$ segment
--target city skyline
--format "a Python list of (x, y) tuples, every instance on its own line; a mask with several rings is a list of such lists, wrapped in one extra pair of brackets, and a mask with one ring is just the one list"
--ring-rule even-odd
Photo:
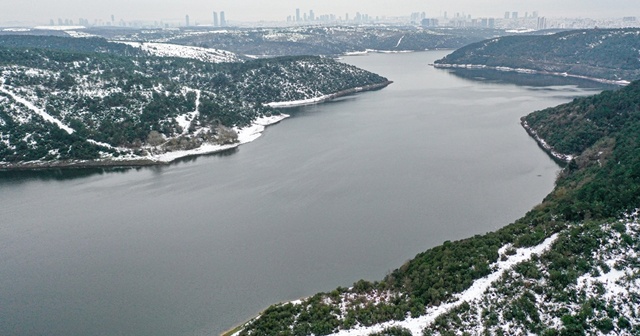
[(12, 23), (43, 24), (60, 18), (76, 22), (81, 18), (90, 21), (99, 20), (110, 22), (112, 14), (119, 20), (165, 21), (184, 22), (185, 16), (189, 14), (191, 25), (213, 23), (213, 12), (225, 11), (232, 22), (286, 21), (287, 16), (296, 17), (296, 9), (300, 10), (302, 16), (312, 10), (316, 18), (325, 15), (333, 15), (337, 18), (345, 18), (347, 13), (352, 16), (359, 12), (366, 13), (372, 17), (403, 17), (415, 12), (426, 12), (428, 17), (441, 17), (446, 11), (450, 15), (461, 13), (475, 17), (502, 17), (505, 12), (531, 13), (535, 11), (550, 17), (609, 17), (640, 16), (640, 10), (634, 0), (611, 0), (605, 3), (599, 0), (567, 0), (561, 3), (549, 0), (531, 1), (525, 4), (515, 0), (493, 0), (490, 5), (479, 5), (469, 0), (438, 1), (430, 3), (404, 0), (396, 1), (390, 7), (388, 1), (368, 0), (349, 0), (338, 3), (328, 0), (309, 1), (302, 3), (290, 0), (276, 0), (265, 2), (252, 0), (242, 1), (219, 0), (217, 1), (189, 0), (178, 3), (173, 1), (129, 0), (113, 0), (109, 1), (97, 0), (59, 0), (55, 2), (40, 0), (19, 2), (7, 0), (0, 0), (3, 10), (0, 14), (0, 24)]

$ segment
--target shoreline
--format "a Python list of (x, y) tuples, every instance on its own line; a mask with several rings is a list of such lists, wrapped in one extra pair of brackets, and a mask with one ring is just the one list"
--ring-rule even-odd
[[(169, 152), (160, 154), (125, 158), (117, 158), (90, 160), (58, 161), (29, 161), (16, 163), (0, 162), (0, 172), (15, 171), (25, 171), (59, 169), (115, 168), (129, 168), (168, 165), (180, 159), (218, 153), (230, 150), (255, 140), (261, 136), (267, 126), (276, 124), (290, 116), (284, 113), (267, 117), (261, 117), (254, 120), (250, 126), (240, 129), (234, 128), (238, 136), (238, 142), (224, 145), (210, 144), (204, 144), (194, 149)], [(285, 102), (275, 102), (264, 105), (276, 108), (288, 108), (323, 103), (344, 96), (356, 93), (381, 89), (393, 83), (391, 80), (386, 82), (357, 87), (310, 99)]]
[(567, 77), (592, 81), (605, 84), (609, 84), (625, 86), (631, 83), (627, 80), (612, 80), (601, 78), (570, 74), (565, 72), (564, 73), (522, 68), (514, 68), (502, 66), (492, 66), (473, 64), (453, 64), (435, 63), (431, 64), (434, 68), (447, 69), (478, 69), (491, 70), (505, 72), (514, 72), (526, 74), (548, 75), (562, 77)]
[(0, 163), (0, 172), (5, 171), (22, 171), (56, 169), (74, 169), (97, 168), (129, 168), (168, 165), (178, 160), (190, 157), (199, 156), (218, 153), (237, 148), (239, 146), (253, 141), (260, 137), (267, 126), (276, 124), (290, 116), (286, 114), (282, 114), (269, 117), (260, 117), (253, 121), (252, 125), (241, 129), (235, 129), (238, 135), (238, 140), (236, 143), (223, 145), (211, 144), (205, 144), (195, 149), (167, 152), (162, 154), (137, 157), (129, 159), (120, 159), (116, 158), (112, 159), (84, 160), (42, 162), (44, 161), (32, 161), (17, 163)]
[(393, 81), (387, 81), (382, 83), (372, 84), (360, 87), (357, 87), (336, 92), (336, 93), (329, 94), (318, 97), (305, 99), (301, 100), (282, 102), (271, 102), (263, 105), (274, 108), (289, 108), (310, 105), (321, 103), (345, 96), (361, 92), (378, 90), (384, 88), (393, 83)]
[(533, 138), (541, 149), (546, 153), (555, 161), (558, 163), (566, 164), (575, 158), (573, 155), (569, 155), (560, 153), (554, 150), (553, 147), (546, 143), (546, 141), (539, 136), (536, 131), (532, 129), (524, 119), (524, 116), (521, 120), (521, 126), (525, 129), (529, 136)]
[[(275, 304), (273, 304), (263, 309), (259, 313), (239, 324), (221, 333), (220, 336), (236, 336), (243, 331), (245, 326), (261, 317), (266, 309), (267, 309)], [(298, 299), (290, 301), (284, 301), (274, 305), (283, 305), (290, 304), (297, 305), (301, 304), (305, 300), (309, 298), (308, 296), (306, 297), (302, 297)]]
[[(349, 329), (342, 329), (327, 335), (330, 336), (357, 336), (366, 335), (383, 332), (386, 328), (395, 327), (400, 327), (410, 330), (413, 335), (420, 335), (423, 329), (433, 323), (440, 316), (463, 304), (465, 302), (476, 302), (482, 300), (487, 289), (502, 276), (505, 272), (521, 262), (530, 260), (535, 255), (540, 255), (549, 250), (559, 237), (559, 233), (554, 233), (536, 246), (518, 248), (515, 254), (507, 256), (506, 260), (501, 260), (500, 258), (489, 266), (493, 271), (489, 274), (481, 278), (474, 280), (471, 286), (464, 290), (454, 294), (450, 300), (443, 302), (437, 306), (426, 307), (425, 314), (417, 317), (408, 317), (402, 320), (392, 320), (374, 324), (369, 326), (357, 325)], [(221, 334), (220, 336), (236, 336), (244, 330), (244, 327), (262, 316), (262, 312), (256, 316), (241, 324)], [(498, 255), (506, 255), (508, 249), (513, 247), (512, 243), (507, 243), (498, 249)], [(300, 300), (285, 302), (279, 304), (302, 304)]]

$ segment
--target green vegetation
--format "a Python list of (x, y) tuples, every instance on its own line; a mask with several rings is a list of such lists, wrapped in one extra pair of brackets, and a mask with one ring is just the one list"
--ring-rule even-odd
[[(280, 114), (266, 103), (307, 99), (370, 85), (387, 85), (387, 78), (326, 58), (303, 56), (217, 64), (188, 59), (152, 57), (127, 46), (95, 38), (88, 39), (30, 36), (0, 36), (0, 88), (5, 92), (0, 92), (0, 161), (11, 164), (28, 161), (89, 160), (126, 155), (133, 158), (145, 156), (149, 151), (170, 151), (196, 148), (204, 143), (222, 144), (235, 141), (234, 136), (229, 136), (231, 128), (248, 126), (258, 117)], [(74, 130), (73, 134), (68, 134), (19, 101), (20, 97)]]
[(491, 67), (503, 67), (529, 69), (546, 72), (560, 73), (612, 80), (625, 80), (629, 81), (640, 79), (640, 60), (637, 53), (640, 48), (640, 30), (636, 28), (627, 29), (597, 29), (568, 31), (551, 35), (533, 36), (508, 36), (495, 38), (472, 44), (459, 49), (435, 63), (442, 65), (465, 65), (470, 64)]
[[(493, 306), (482, 311), (483, 321), (477, 321), (478, 310), (465, 302), (447, 314), (440, 316), (424, 335), (454, 335), (473, 326), (493, 330), (493, 334), (508, 334), (499, 327), (499, 321), (508, 321), (534, 333), (546, 335), (581, 335), (599, 330), (637, 330), (620, 312), (618, 306), (591, 300), (579, 289), (569, 290), (581, 275), (607, 271), (610, 267), (601, 260), (595, 260), (593, 256), (618, 234), (622, 243), (612, 245), (640, 249), (637, 235), (631, 236), (623, 224), (613, 225), (611, 230), (606, 224), (637, 208), (640, 201), (640, 81), (624, 88), (592, 97), (576, 99), (571, 103), (536, 112), (523, 119), (554, 148), (577, 156), (562, 172), (552, 193), (538, 206), (517, 221), (495, 232), (441, 245), (422, 253), (389, 274), (381, 281), (371, 282), (360, 280), (349, 289), (340, 288), (330, 293), (317, 294), (298, 305), (274, 306), (245, 328), (240, 335), (295, 335), (326, 334), (358, 325), (362, 326), (423, 315), (426, 307), (438, 305), (451, 299), (453, 294), (469, 288), (474, 281), (492, 272), (490, 265), (499, 259), (498, 250), (509, 242), (516, 248), (536, 245), (554, 233), (560, 233), (560, 237), (549, 252), (518, 265), (503, 280), (503, 285), (492, 289), (496, 296), (507, 298), (508, 306)], [(563, 324), (550, 329), (547, 308), (539, 306), (536, 294), (558, 303), (556, 314)], [(582, 308), (572, 312), (563, 307), (577, 301)], [(632, 261), (626, 261), (619, 266), (625, 269)], [(301, 320), (303, 313), (314, 318)], [(327, 326), (319, 329), (312, 329), (317, 326)]]
[(640, 201), (640, 82), (635, 82), (617, 91), (606, 91), (596, 96), (574, 100), (574, 102), (537, 112), (522, 119), (556, 150), (568, 154), (579, 155), (568, 164), (557, 184), (556, 188), (549, 198), (556, 201), (540, 208), (540, 212), (552, 213), (564, 220), (575, 221), (593, 218), (617, 217), (623, 212), (638, 206)]
[(184, 45), (199, 46), (228, 50), (239, 54), (280, 56), (291, 55), (340, 55), (347, 52), (370, 50), (407, 50), (418, 51), (438, 49), (454, 49), (485, 39), (504, 34), (503, 30), (467, 28), (426, 29), (409, 27), (358, 26), (360, 27), (336, 26), (334, 27), (297, 27), (258, 29), (253, 28), (245, 30), (241, 29), (212, 33), (204, 31), (200, 34), (189, 34), (179, 33), (172, 37), (168, 37), (164, 31), (159, 31), (155, 34), (146, 34), (144, 38), (169, 40), (173, 43)]

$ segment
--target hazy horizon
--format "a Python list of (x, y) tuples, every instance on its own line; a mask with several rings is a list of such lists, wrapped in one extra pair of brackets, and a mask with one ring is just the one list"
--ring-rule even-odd
[(339, 2), (332, 0), (297, 1), (287, 0), (258, 1), (254, 0), (191, 0), (179, 1), (126, 0), (59, 0), (55, 1), (47, 0), (22, 1), (8, 0), (0, 0), (0, 5), (3, 9), (0, 13), (0, 24), (17, 24), (21, 23), (40, 24), (48, 24), (50, 20), (69, 19), (77, 24), (79, 18), (87, 19), (92, 23), (96, 20), (110, 21), (113, 14), (117, 22), (121, 20), (130, 21), (136, 20), (151, 21), (182, 21), (187, 14), (192, 24), (211, 24), (213, 11), (225, 11), (227, 20), (234, 22), (285, 21), (288, 15), (294, 16), (297, 7), (304, 13), (314, 10), (315, 15), (334, 14), (339, 17), (344, 17), (345, 13), (352, 15), (358, 12), (372, 16), (388, 17), (407, 16), (414, 12), (425, 12), (429, 18), (440, 16), (446, 11), (450, 17), (457, 13), (479, 17), (502, 17), (506, 11), (519, 12), (520, 16), (537, 11), (540, 16), (553, 17), (585, 17), (596, 18), (634, 16), (640, 16), (640, 7), (635, 0), (566, 0), (560, 3), (556, 0), (541, 0), (525, 2), (514, 0), (493, 0), (486, 4), (478, 4), (477, 1), (461, 0), (436, 1), (432, 2), (409, 0), (400, 0), (392, 2), (375, 0), (347, 0)]

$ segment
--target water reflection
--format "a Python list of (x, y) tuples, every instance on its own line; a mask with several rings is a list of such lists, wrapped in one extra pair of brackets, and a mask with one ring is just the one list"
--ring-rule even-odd
[(168, 164), (151, 165), (135, 167), (136, 166), (112, 167), (90, 167), (46, 168), (30, 170), (0, 170), (0, 185), (20, 183), (32, 180), (49, 181), (61, 181), (86, 178), (97, 175), (114, 174), (121, 174), (133, 171), (149, 170), (155, 173), (161, 173), (169, 166), (175, 166), (185, 164), (192, 164), (196, 162), (200, 156), (205, 157), (213, 156), (226, 157), (233, 155), (238, 152), (239, 148), (233, 148), (223, 151), (209, 154), (189, 156), (178, 159)]
[(581, 89), (612, 90), (620, 88), (620, 86), (611, 84), (601, 83), (584, 79), (569, 77), (563, 77), (550, 75), (532, 74), (519, 73), (515, 72), (499, 71), (487, 69), (442, 69), (458, 77), (476, 82), (488, 83), (486, 82), (515, 84), (519, 86), (525, 86), (537, 88), (542, 88), (545, 90), (557, 91), (557, 87), (561, 86), (563, 87), (574, 86)]

